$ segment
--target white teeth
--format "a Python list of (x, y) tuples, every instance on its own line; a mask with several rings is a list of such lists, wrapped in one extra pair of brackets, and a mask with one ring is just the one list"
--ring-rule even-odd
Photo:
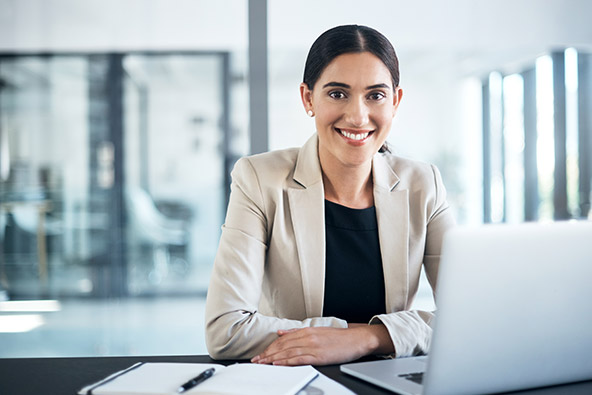
[(339, 130), (342, 135), (350, 139), (357, 140), (362, 140), (368, 137), (369, 133), (369, 132), (358, 134), (350, 133), (343, 130)]

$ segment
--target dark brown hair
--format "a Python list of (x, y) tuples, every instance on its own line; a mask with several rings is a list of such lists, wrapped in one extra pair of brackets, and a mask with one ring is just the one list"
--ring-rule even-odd
[(325, 32), (319, 36), (313, 44), (308, 54), (306, 61), (303, 80), (311, 91), (322, 73), (331, 61), (342, 54), (367, 52), (371, 53), (377, 57), (385, 64), (391, 75), (394, 89), (399, 86), (399, 62), (395, 51), (391, 43), (386, 37), (376, 30), (366, 26), (354, 25), (345, 25), (335, 27)]

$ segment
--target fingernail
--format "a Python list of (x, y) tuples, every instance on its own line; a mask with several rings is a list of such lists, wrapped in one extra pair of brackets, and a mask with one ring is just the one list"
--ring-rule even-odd
[(256, 363), (260, 358), (260, 356), (256, 355), (258, 356), (253, 357), (251, 360), (252, 363)]

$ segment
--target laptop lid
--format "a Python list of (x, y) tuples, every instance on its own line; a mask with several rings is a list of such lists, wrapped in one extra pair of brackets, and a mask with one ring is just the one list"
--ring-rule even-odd
[(458, 227), (447, 233), (444, 243), (437, 292), (437, 312), (426, 373), (421, 386), (399, 375), (417, 370), (415, 358), (405, 358), (398, 361), (380, 361), (342, 365), (342, 371), (396, 392), (412, 394), (461, 394), (501, 392), (592, 379), (592, 283), (592, 222), (558, 222), (509, 225), (489, 225), (474, 227)]
[(447, 234), (442, 255), (437, 293), (438, 309), (424, 386), (426, 394), (453, 394), (498, 392), (592, 379), (592, 222), (555, 222), (456, 228)]

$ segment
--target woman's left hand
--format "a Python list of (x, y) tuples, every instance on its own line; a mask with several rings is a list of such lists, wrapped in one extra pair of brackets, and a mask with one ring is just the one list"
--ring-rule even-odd
[(393, 346), (387, 331), (383, 325), (364, 325), (350, 328), (310, 327), (300, 329), (282, 330), (277, 331), (279, 338), (269, 345), (265, 351), (251, 360), (252, 363), (281, 365), (324, 365), (342, 363), (354, 360), (377, 351), (388, 349), (392, 352)]

